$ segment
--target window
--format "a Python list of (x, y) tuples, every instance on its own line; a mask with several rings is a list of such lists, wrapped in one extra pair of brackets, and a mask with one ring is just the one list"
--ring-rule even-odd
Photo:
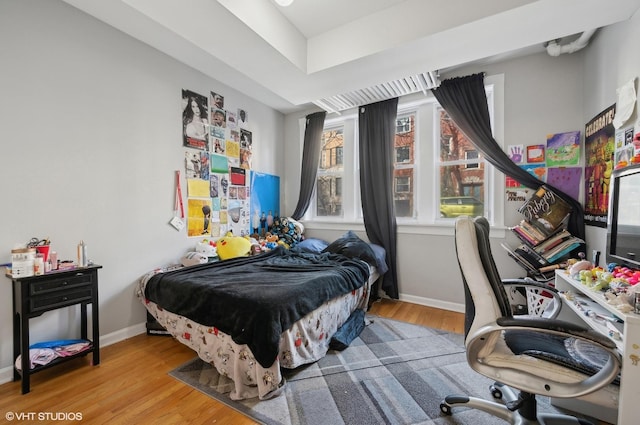
[[(465, 151), (465, 159), (470, 160), (478, 159), (479, 155), (477, 151), (475, 150), (467, 150), (469, 151)], [(478, 163), (473, 162), (475, 163), (468, 163), (466, 164), (466, 168), (478, 168)]]
[(342, 216), (342, 185), (344, 169), (343, 161), (344, 132), (343, 127), (329, 129), (325, 129), (322, 135), (321, 146), (321, 157), (316, 184), (316, 197), (315, 201), (316, 209), (316, 216), (320, 217), (327, 216)]
[(411, 184), (410, 177), (404, 177), (400, 176), (395, 178), (396, 184), (395, 183), (395, 188), (396, 192), (401, 193), (403, 193), (410, 192)]
[[(395, 123), (396, 134), (394, 139), (392, 188), (397, 222), (400, 226), (424, 226), (425, 231), (439, 234), (441, 225), (450, 226), (457, 215), (486, 216), (493, 225), (501, 226), (504, 213), (504, 196), (494, 196), (504, 193), (500, 180), (493, 177), (494, 170), (457, 127), (433, 98), (418, 94), (403, 97), (399, 100), (398, 113)], [(310, 221), (342, 223), (358, 223), (362, 221), (358, 156), (357, 110), (326, 119), (322, 140), (322, 150), (315, 195), (306, 219)], [(497, 77), (486, 90), (493, 127), (494, 95), (497, 86), (501, 96), (503, 83), (501, 77)], [(497, 140), (502, 139), (502, 96), (498, 98), (496, 112), (498, 121), (495, 131)]]
[(410, 150), (409, 146), (399, 146), (395, 148), (396, 156), (396, 163), (408, 163), (410, 160)]
[(440, 146), (438, 167), (439, 171), (439, 180), (440, 218), (452, 218), (462, 215), (477, 216), (484, 215), (485, 183), (485, 165), (482, 157), (442, 108), (438, 107), (437, 112), (439, 119)]
[(394, 200), (396, 213), (396, 217), (408, 217), (410, 218), (414, 216), (414, 195), (412, 183), (414, 179), (415, 155), (415, 124), (416, 116), (415, 112), (400, 114), (396, 120), (396, 133), (394, 141), (395, 156), (394, 173)]
[(411, 117), (405, 116), (407, 117), (399, 117), (396, 121), (396, 134), (399, 134), (408, 132), (412, 130), (412, 122), (410, 118)]

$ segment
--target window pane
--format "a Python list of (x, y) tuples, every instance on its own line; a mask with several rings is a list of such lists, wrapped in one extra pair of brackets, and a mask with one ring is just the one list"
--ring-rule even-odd
[(401, 133), (408, 132), (412, 130), (412, 118), (408, 116), (404, 116), (406, 117), (398, 117), (396, 121), (396, 133)]
[(410, 161), (410, 150), (409, 146), (399, 146), (397, 147), (396, 148), (396, 163), (409, 163)]
[(396, 217), (413, 217), (414, 213), (414, 185), (415, 131), (415, 114), (412, 113), (397, 117), (396, 124), (396, 134), (394, 142), (395, 154), (394, 181), (394, 198), (396, 213)]
[(473, 145), (459, 129), (444, 110), (440, 108), (439, 113), (440, 145), (440, 164), (439, 168), (440, 186), (440, 216), (444, 218), (458, 217), (462, 215), (473, 216), (485, 215), (484, 201), (485, 197), (485, 164), (482, 157)]
[(472, 144), (455, 124), (444, 110), (440, 108), (439, 116), (440, 120), (440, 161), (445, 162), (463, 160), (471, 160), (475, 162), (482, 159), (482, 157)]
[[(479, 156), (478, 151), (474, 150), (470, 150), (472, 151), (465, 151), (465, 159), (468, 160), (477, 160)], [(479, 166), (477, 162), (473, 163), (468, 163), (465, 168), (478, 168), (478, 166)]]
[(440, 216), (445, 218), (456, 217), (461, 215), (476, 216), (480, 216), (485, 214), (483, 202), (484, 196), (484, 163), (476, 163), (476, 168), (469, 168), (465, 165), (440, 166)]
[(321, 163), (319, 164), (318, 175), (316, 183), (316, 216), (342, 216), (342, 182), (344, 170), (343, 165), (343, 149), (344, 145), (343, 128), (327, 129), (323, 132), (321, 146)]

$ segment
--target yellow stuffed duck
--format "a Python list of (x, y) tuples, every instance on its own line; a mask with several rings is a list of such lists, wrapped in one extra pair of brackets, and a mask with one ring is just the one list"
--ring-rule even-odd
[(216, 245), (217, 254), (221, 261), (223, 260), (250, 255), (251, 249), (251, 243), (246, 237), (234, 236), (231, 232), (217, 240)]

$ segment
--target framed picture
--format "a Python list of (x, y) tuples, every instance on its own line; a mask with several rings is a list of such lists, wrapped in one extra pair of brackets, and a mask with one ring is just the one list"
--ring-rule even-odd
[(541, 163), (545, 162), (545, 145), (531, 145), (527, 147), (527, 163)]

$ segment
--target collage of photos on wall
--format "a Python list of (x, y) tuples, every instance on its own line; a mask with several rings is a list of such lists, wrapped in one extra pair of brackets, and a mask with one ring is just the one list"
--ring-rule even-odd
[(212, 92), (205, 95), (182, 89), (183, 135), (184, 157), (187, 194), (187, 236), (192, 237), (221, 237), (231, 230), (234, 235), (245, 236), (250, 226), (250, 193), (249, 174), (253, 143), (252, 134), (249, 128), (248, 112), (244, 109), (230, 110), (225, 108), (224, 94)]

